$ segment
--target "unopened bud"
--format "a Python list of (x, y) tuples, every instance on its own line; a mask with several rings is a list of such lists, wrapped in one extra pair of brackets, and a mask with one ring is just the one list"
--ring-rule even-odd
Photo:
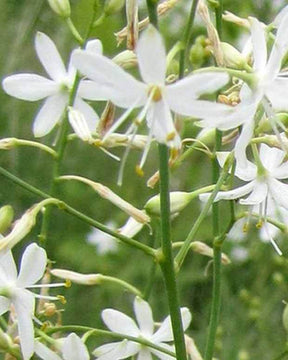
[(210, 54), (207, 50), (201, 43), (195, 42), (192, 46), (189, 53), (189, 59), (194, 68), (196, 69), (200, 68), (207, 59), (208, 58)]
[[(177, 192), (170, 192), (170, 213), (173, 214), (177, 213), (184, 209), (187, 206), (194, 196), (192, 193), (184, 192), (179, 192), (181, 191)], [(155, 215), (159, 216), (161, 214), (160, 207), (160, 196), (159, 194), (155, 196), (148, 200), (144, 207), (148, 214)]]
[(5, 350), (9, 350), (13, 345), (12, 339), (5, 333), (4, 333), (2, 329), (0, 327), (0, 348), (2, 351)]
[(129, 50), (125, 50), (117, 55), (112, 59), (116, 64), (125, 69), (127, 69), (133, 67), (137, 65), (137, 59), (136, 55), (133, 51)]
[(123, 8), (125, 1), (126, 0), (107, 0), (109, 1), (105, 2), (104, 12), (106, 16), (108, 16), (117, 13)]
[(61, 269), (53, 269), (52, 271), (51, 269), (51, 274), (59, 278), (61, 278), (65, 280), (68, 280), (74, 283), (85, 285), (98, 285), (101, 281), (101, 274), (83, 274), (72, 271)]
[(0, 208), (0, 234), (4, 233), (5, 231), (9, 229), (13, 220), (14, 215), (14, 211), (11, 205), (6, 205)]
[(55, 13), (61, 17), (65, 18), (69, 18), (71, 14), (71, 10), (69, 0), (48, 0), (48, 2), (51, 8)]
[(63, 176), (58, 179), (61, 180), (77, 180), (81, 182), (85, 183), (90, 186), (103, 198), (109, 201), (125, 212), (132, 217), (137, 221), (141, 223), (146, 223), (150, 222), (150, 217), (143, 211), (138, 209), (120, 197), (107, 187), (99, 183), (94, 182), (91, 180), (83, 177), (72, 175), (66, 175), (68, 176)]
[[(212, 258), (214, 257), (213, 250), (213, 249), (204, 243), (199, 241), (193, 241), (190, 246), (193, 251), (202, 255), (204, 255)], [(225, 265), (227, 265), (231, 263), (231, 262), (229, 258), (226, 254), (222, 253), (221, 254), (221, 262)]]
[(0, 150), (9, 150), (15, 147), (16, 145), (17, 147), (17, 139), (15, 138), (5, 138), (0, 140)]
[(238, 50), (228, 43), (224, 42), (220, 43), (222, 49), (224, 60), (224, 62), (225, 66), (242, 70), (242, 69), (246, 69), (248, 65), (245, 58)]

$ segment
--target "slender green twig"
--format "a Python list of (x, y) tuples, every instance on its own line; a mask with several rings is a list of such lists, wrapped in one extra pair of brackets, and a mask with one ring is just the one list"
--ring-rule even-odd
[[(213, 356), (217, 329), (219, 319), (221, 299), (221, 263), (222, 241), (218, 241), (219, 231), (219, 208), (218, 203), (213, 203), (212, 207), (213, 229), (213, 235), (214, 239), (213, 244), (213, 279), (212, 300), (209, 324), (208, 336), (206, 344), (205, 355), (204, 360), (212, 360)], [(220, 173), (220, 168), (216, 156), (216, 152), (221, 150), (222, 138), (222, 133), (218, 130), (216, 130), (215, 139), (214, 158), (212, 159), (213, 181), (214, 182), (218, 180)], [(218, 5), (215, 9), (216, 27), (220, 40), (222, 36), (222, 15), (223, 7), (222, 0), (219, 0)]]
[(150, 348), (152, 348), (170, 356), (175, 357), (175, 353), (167, 349), (153, 343), (143, 338), (139, 338), (131, 336), (105, 330), (97, 329), (85, 326), (71, 325), (67, 326), (55, 327), (46, 329), (45, 332), (47, 334), (53, 334), (57, 332), (65, 332), (69, 331), (82, 332), (89, 332), (91, 336), (92, 335), (99, 336), (106, 336), (111, 337), (116, 339), (125, 340), (125, 339), (141, 344)]
[(157, 28), (158, 30), (158, 17), (157, 8), (158, 0), (146, 0), (147, 7), (149, 19), (150, 24), (154, 25), (156, 29)]
[[(135, 240), (129, 238), (114, 231), (102, 224), (95, 220), (72, 207), (67, 204), (60, 199), (58, 199), (61, 203), (60, 209), (76, 217), (82, 221), (116, 238), (125, 243), (145, 252), (148, 255), (156, 258), (156, 251), (150, 247)], [(0, 166), (0, 174), (11, 180), (11, 181), (25, 189), (30, 192), (44, 199), (49, 198), (52, 196), (35, 187), (14, 175), (5, 169)]]
[(228, 172), (231, 166), (234, 156), (232, 152), (228, 157), (223, 168), (221, 175), (218, 180), (213, 191), (212, 192), (207, 202), (201, 212), (199, 216), (194, 224), (183, 245), (176, 256), (175, 260), (176, 270), (179, 270), (186, 256), (189, 251), (191, 242), (193, 241), (196, 234), (202, 222), (205, 218), (216, 196), (227, 177), (228, 176)]
[(184, 34), (184, 35), (181, 48), (179, 60), (179, 79), (183, 78), (184, 77), (185, 67), (185, 63), (187, 56), (188, 51), (188, 47), (190, 43), (192, 35), (193, 24), (194, 22), (196, 11), (198, 3), (199, 0), (193, 0), (191, 6), (189, 17)]
[(159, 168), (160, 176), (160, 194), (161, 216), (161, 229), (162, 235), (161, 237), (163, 257), (160, 261), (160, 264), (165, 282), (171, 319), (175, 344), (175, 348), (177, 360), (186, 360), (187, 358), (185, 346), (183, 326), (181, 318), (180, 305), (173, 259), (171, 238), (170, 231), (170, 208), (169, 185), (169, 169), (168, 160), (169, 158), (167, 145), (159, 144), (159, 160), (160, 164)]

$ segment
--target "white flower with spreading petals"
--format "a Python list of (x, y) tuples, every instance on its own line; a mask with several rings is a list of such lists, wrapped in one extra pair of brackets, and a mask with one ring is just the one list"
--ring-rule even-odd
[(281, 19), (273, 47), (268, 60), (265, 34), (265, 29), (261, 23), (255, 18), (249, 18), (251, 26), (251, 35), (254, 61), (253, 68), (256, 79), (253, 89), (250, 89), (247, 84), (244, 84), (240, 93), (240, 101), (239, 105), (235, 106), (233, 111), (223, 116), (215, 115), (214, 119), (204, 119), (198, 125), (212, 128), (215, 127), (221, 130), (229, 130), (243, 125), (241, 133), (235, 147), (235, 156), (237, 160), (241, 162), (241, 166), (245, 166), (245, 154), (246, 148), (252, 137), (254, 129), (254, 117), (260, 103), (262, 104), (266, 114), (270, 121), (275, 132), (278, 133), (274, 111), (283, 110), (288, 111), (288, 104), (286, 94), (288, 90), (288, 72), (280, 72), (281, 68), (281, 63), (288, 49), (288, 14), (286, 14)]
[[(18, 331), (20, 339), (21, 350), (23, 355), (24, 360), (29, 360), (34, 351), (34, 334), (33, 321), (35, 305), (35, 297), (39, 297), (41, 296), (33, 293), (28, 289), (35, 287), (40, 287), (34, 284), (41, 279), (45, 272), (47, 257), (45, 250), (40, 248), (37, 244), (33, 243), (25, 249), (22, 258), (19, 274), (17, 276), (17, 270), (11, 251), (2, 256), (0, 260), (0, 315), (1, 315), (8, 311), (12, 305), (14, 308), (17, 316), (18, 324)], [(59, 298), (46, 297), (50, 299), (57, 299)]]
[[(170, 316), (167, 317), (156, 332), (154, 332), (154, 325), (151, 308), (147, 302), (137, 296), (134, 301), (134, 310), (136, 317), (139, 326), (129, 317), (121, 312), (111, 309), (105, 309), (102, 313), (102, 318), (106, 325), (111, 331), (130, 336), (146, 340), (167, 350), (174, 352), (174, 347), (165, 343), (173, 341), (173, 337)], [(128, 340), (122, 340), (124, 341), (105, 344), (95, 349), (93, 354), (96, 355), (98, 360), (118, 360), (127, 358), (137, 354), (137, 360), (152, 360), (152, 354), (162, 360), (172, 360), (176, 358), (153, 348)], [(182, 321), (184, 330), (186, 330), (191, 321), (191, 314), (187, 308), (181, 308)]]
[(173, 84), (165, 85), (166, 67), (166, 58), (165, 49), (161, 35), (151, 24), (143, 33), (138, 43), (136, 51), (140, 72), (143, 82), (138, 81), (109, 59), (99, 54), (94, 54), (81, 50), (76, 50), (72, 56), (73, 63), (81, 73), (97, 83), (100, 88), (102, 87), (104, 92), (109, 92), (109, 98), (114, 104), (127, 110), (110, 129), (106, 135), (107, 136), (116, 130), (126, 119), (134, 108), (143, 107), (143, 109), (138, 115), (133, 125), (129, 128), (128, 132), (135, 133), (138, 126), (146, 116), (148, 126), (150, 130), (150, 142), (154, 138), (159, 142), (175, 148), (180, 148), (180, 138), (175, 128), (171, 111), (182, 115), (200, 118), (211, 118), (216, 115), (221, 115), (232, 110), (228, 106), (198, 99), (202, 94), (214, 92), (229, 82), (229, 76), (225, 73), (210, 72), (192, 75)]
[[(246, 159), (246, 167), (243, 168), (236, 162), (235, 174), (238, 178), (249, 183), (229, 191), (218, 192), (214, 201), (225, 200), (240, 199), (239, 203), (243, 205), (258, 206), (260, 217), (264, 219), (267, 217), (267, 209), (272, 200), (277, 206), (288, 210), (288, 184), (282, 182), (278, 180), (288, 179), (288, 162), (283, 162), (286, 155), (285, 151), (275, 148), (271, 148), (265, 144), (261, 144), (259, 154), (259, 159), (262, 165), (259, 169), (255, 164)], [(223, 152), (218, 154), (218, 160), (221, 166), (223, 166), (229, 153)], [(210, 195), (206, 194), (200, 195), (200, 199), (205, 200)], [(280, 252), (273, 240), (271, 236), (269, 236), (277, 251)], [(247, 195), (249, 197), (242, 198)]]
[[(23, 100), (32, 101), (37, 101), (42, 99), (46, 99), (34, 121), (33, 130), (35, 137), (42, 137), (49, 133), (54, 127), (60, 121), (64, 111), (69, 102), (69, 98), (76, 76), (76, 71), (71, 62), (66, 70), (60, 55), (53, 41), (44, 33), (38, 32), (36, 36), (35, 43), (36, 52), (40, 61), (51, 79), (48, 79), (39, 75), (26, 73), (13, 75), (6, 77), (3, 81), (3, 89), (10, 95)], [(90, 105), (87, 104), (82, 98), (90, 100), (99, 100), (103, 99), (94, 83), (90, 81), (82, 81), (79, 86), (73, 106), (83, 114), (91, 131), (95, 130), (98, 120), (98, 116)], [(93, 53), (102, 53), (102, 46), (99, 40), (95, 40), (87, 43), (86, 51)]]
[(1, 315), (8, 311), (11, 305), (15, 306), (15, 311), (17, 315), (18, 323), (18, 329), (20, 340), (22, 353), (25, 360), (30, 358), (34, 351), (34, 332), (32, 318), (34, 314), (35, 300), (35, 295), (28, 290), (27, 289), (40, 280), (44, 273), (47, 259), (46, 252), (35, 244), (31, 244), (26, 249), (22, 257), (21, 266), (19, 274), (18, 276), (16, 266), (10, 251), (1, 258), (0, 265), (0, 313)]
[(81, 340), (75, 333), (71, 333), (68, 337), (64, 339), (63, 344), (61, 344), (61, 349), (62, 355), (61, 357), (44, 345), (38, 341), (35, 342), (35, 352), (41, 359), (46, 360), (89, 360), (90, 357), (86, 347)]

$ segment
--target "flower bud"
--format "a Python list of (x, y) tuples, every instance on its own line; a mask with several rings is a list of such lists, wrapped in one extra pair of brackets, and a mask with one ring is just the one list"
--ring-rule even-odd
[(132, 51), (130, 50), (126, 50), (118, 54), (112, 59), (116, 64), (125, 69), (127, 69), (133, 67), (137, 65), (137, 59), (136, 54)]
[(69, 18), (71, 14), (71, 10), (69, 0), (48, 0), (48, 2), (51, 8), (55, 13), (61, 17), (65, 18)]
[(52, 271), (51, 269), (51, 274), (57, 277), (62, 279), (71, 281), (71, 282), (83, 285), (95, 285), (100, 284), (102, 275), (100, 274), (83, 274), (72, 271), (61, 269), (53, 269)]
[[(199, 241), (193, 241), (190, 246), (193, 251), (202, 255), (204, 255), (212, 258), (214, 257), (213, 250), (213, 249), (204, 243)], [(231, 262), (227, 255), (223, 253), (221, 253), (221, 262), (225, 265), (227, 265), (231, 263)]]
[(245, 58), (238, 50), (228, 43), (224, 42), (221, 42), (220, 45), (221, 46), (224, 58), (224, 64), (228, 67), (234, 68), (242, 70), (242, 69), (246, 69), (248, 65)]
[[(192, 193), (177, 191), (179, 192), (170, 192), (170, 213), (173, 214), (177, 213), (184, 209), (187, 206), (194, 196)], [(159, 216), (161, 212), (160, 211), (160, 195), (158, 194), (148, 200), (144, 207), (148, 214), (155, 215)]]
[(104, 12), (106, 16), (108, 16), (114, 14), (118, 12), (123, 8), (125, 1), (126, 0), (107, 0), (109, 1), (105, 2)]
[(127, 237), (133, 238), (138, 232), (140, 232), (143, 227), (143, 223), (141, 223), (137, 221), (132, 217), (130, 217), (127, 221), (121, 228), (117, 230), (119, 234), (123, 235)]
[(13, 206), (7, 205), (0, 208), (0, 234), (3, 233), (10, 227), (13, 220), (14, 215), (14, 211), (12, 207)]
[(17, 140), (14, 138), (5, 138), (0, 140), (0, 150), (9, 150), (15, 147), (16, 145), (17, 147)]

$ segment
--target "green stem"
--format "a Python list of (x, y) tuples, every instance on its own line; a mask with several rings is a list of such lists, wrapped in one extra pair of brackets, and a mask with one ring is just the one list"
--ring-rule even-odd
[(75, 39), (79, 44), (82, 47), (85, 42), (85, 41), (81, 36), (73, 23), (70, 17), (66, 19), (67, 24), (71, 32)]
[(49, 329), (47, 329), (46, 332), (48, 334), (53, 334), (57, 332), (66, 332), (70, 331), (83, 332), (90, 332), (90, 335), (100, 336), (104, 337), (105, 336), (111, 337), (117, 339), (124, 340), (126, 339), (140, 344), (159, 351), (170, 356), (175, 357), (175, 353), (162, 347), (155, 344), (143, 338), (139, 338), (114, 332), (97, 329), (85, 326), (69, 325), (67, 326), (56, 327)]
[[(145, 252), (148, 255), (156, 258), (156, 250), (155, 250), (148, 246), (130, 238), (120, 234), (118, 232), (114, 231), (102, 224), (70, 206), (64, 202), (60, 199), (55, 199), (61, 201), (60, 209), (70, 214), (91, 226), (96, 228), (114, 237), (127, 244)], [(23, 188), (36, 195), (44, 199), (52, 197), (50, 195), (20, 179), (6, 170), (0, 166), (0, 174), (1, 174)]]
[(209, 210), (217, 194), (221, 188), (227, 176), (232, 163), (234, 156), (232, 152), (228, 157), (223, 168), (222, 173), (217, 182), (214, 189), (211, 194), (208, 200), (196, 221), (194, 224), (183, 245), (176, 256), (175, 261), (176, 266), (176, 270), (179, 271), (180, 267), (181, 267), (186, 256), (189, 251), (191, 242), (193, 241), (196, 234), (202, 222), (206, 217)]
[(146, 0), (147, 7), (149, 19), (150, 24), (154, 25), (157, 30), (158, 28), (158, 19), (157, 8), (158, 0)]
[(139, 290), (135, 287), (125, 281), (115, 277), (98, 274), (99, 281), (108, 283), (115, 284), (119, 285), (130, 292), (136, 296), (143, 298), (143, 295), (140, 290)]
[(194, 22), (196, 11), (198, 3), (199, 0), (193, 0), (190, 11), (188, 22), (184, 33), (184, 37), (182, 43), (182, 48), (180, 52), (179, 63), (179, 79), (183, 78), (184, 77), (185, 67), (185, 63), (187, 56), (188, 51), (188, 47), (190, 43), (192, 35), (193, 24)]
[(170, 208), (169, 185), (169, 164), (168, 166), (169, 155), (167, 146), (163, 144), (158, 144), (159, 154), (159, 158), (160, 166), (159, 164), (160, 180), (160, 195), (161, 217), (161, 233), (162, 251), (163, 255), (160, 261), (160, 265), (162, 270), (166, 288), (170, 313), (175, 345), (176, 356), (177, 360), (186, 360), (187, 358), (184, 338), (184, 334), (181, 316), (177, 285), (173, 259), (171, 238), (170, 233)]

